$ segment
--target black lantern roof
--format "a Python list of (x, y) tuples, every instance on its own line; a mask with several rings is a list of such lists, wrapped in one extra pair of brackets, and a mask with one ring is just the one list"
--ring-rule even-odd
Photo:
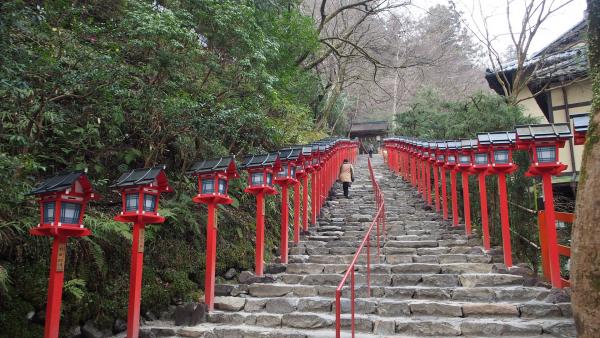
[(437, 142), (436, 145), (436, 149), (444, 150), (447, 149), (447, 145), (446, 142), (442, 141), (441, 142)]
[(68, 189), (78, 180), (82, 177), (82, 185), (85, 192), (91, 192), (92, 188), (87, 178), (87, 177), (83, 171), (73, 171), (61, 173), (57, 175), (46, 179), (39, 185), (29, 192), (28, 195), (35, 195), (56, 192), (64, 191)]
[(449, 150), (455, 150), (461, 148), (461, 141), (447, 141), (446, 143), (448, 151)]
[(279, 155), (281, 160), (284, 161), (294, 161), (301, 157), (302, 153), (302, 148), (298, 147), (297, 148), (293, 148), (283, 149), (279, 151)]
[(235, 156), (227, 156), (218, 158), (203, 160), (199, 161), (192, 165), (192, 166), (188, 172), (188, 174), (198, 175), (212, 173), (216, 173), (220, 172), (235, 176), (237, 175), (237, 172), (235, 162)]
[(511, 145), (515, 143), (516, 139), (516, 133), (511, 131), (504, 131), (502, 132), (498, 132), (478, 133), (477, 135), (479, 145)]
[(520, 140), (535, 140), (558, 139), (567, 139), (573, 136), (570, 129), (569, 124), (565, 123), (558, 123), (556, 124), (548, 124), (526, 125), (516, 126), (515, 128), (517, 136)]
[(276, 167), (279, 157), (279, 153), (269, 153), (265, 154), (253, 155), (246, 156), (243, 160), (241, 166), (240, 164), (240, 169), (246, 169), (260, 167)]
[(466, 149), (464, 150), (472, 149), (476, 149), (478, 146), (478, 140), (476, 139), (464, 139), (460, 141), (461, 143), (461, 149)]
[(144, 185), (148, 185), (152, 183), (157, 180), (159, 186), (167, 186), (166, 178), (164, 174), (164, 170), (166, 169), (166, 165), (159, 165), (149, 168), (140, 168), (131, 170), (122, 174), (111, 187), (132, 187)]
[(437, 142), (428, 142), (428, 145), (430, 149), (437, 149)]
[(308, 157), (312, 155), (312, 146), (308, 145), (304, 145), (300, 148), (302, 148), (302, 155), (306, 157)]
[(571, 115), (571, 119), (573, 120), (573, 127), (575, 132), (583, 132), (587, 133), (589, 125), (590, 118), (590, 114), (586, 113), (582, 114), (575, 114)]

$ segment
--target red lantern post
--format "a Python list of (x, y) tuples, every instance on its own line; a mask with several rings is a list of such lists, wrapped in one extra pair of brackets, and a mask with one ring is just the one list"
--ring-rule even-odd
[(308, 216), (309, 212), (308, 207), (308, 180), (311, 175), (314, 171), (312, 164), (312, 148), (309, 144), (308, 146), (302, 146), (303, 166), (303, 172), (300, 177), (302, 181), (302, 217), (303, 231), (305, 235), (308, 234)]
[(114, 218), (118, 222), (133, 223), (133, 236), (131, 252), (129, 299), (127, 333), (127, 337), (137, 337), (139, 333), (141, 292), (144, 248), (144, 233), (146, 224), (163, 223), (165, 219), (158, 212), (160, 193), (172, 191), (164, 171), (165, 166), (161, 165), (150, 168), (135, 169), (122, 174), (111, 187), (120, 189), (122, 201), (122, 212)]
[(217, 220), (217, 205), (221, 204), (226, 205), (232, 203), (232, 199), (228, 196), (228, 180), (239, 177), (233, 156), (232, 156), (200, 161), (194, 164), (188, 173), (198, 176), (198, 194), (193, 198), (193, 202), (207, 204), (208, 209), (207, 224), (207, 236), (205, 282), (205, 302), (209, 310), (214, 310), (214, 293), (216, 262)]
[(450, 171), (451, 181), (452, 215), (453, 221), (452, 219), (453, 226), (458, 226), (459, 222), (457, 196), (456, 176), (457, 172), (456, 168), (457, 164), (457, 160), (456, 160), (458, 149), (460, 146), (460, 141), (448, 141), (446, 153), (447, 153), (445, 166), (444, 167)]
[(53, 240), (50, 266), (44, 335), (45, 338), (58, 338), (61, 313), (62, 293), (64, 278), (64, 272), (66, 260), (66, 245), (69, 237), (82, 237), (92, 234), (82, 223), (88, 201), (99, 199), (99, 195), (95, 194), (89, 181), (84, 172), (67, 172), (47, 179), (28, 194), (37, 196), (40, 209), (40, 223), (30, 230), (30, 234), (37, 236), (52, 236)]
[(289, 217), (288, 194), (288, 189), (290, 185), (294, 185), (298, 183), (296, 179), (296, 162), (300, 155), (302, 149), (295, 148), (291, 149), (280, 150), (279, 155), (282, 163), (281, 168), (274, 180), (276, 184), (281, 187), (281, 216), (280, 253), (280, 262), (287, 265), (288, 259), (288, 227)]
[(492, 165), (490, 171), (498, 176), (498, 185), (500, 204), (500, 211), (502, 231), (504, 262), (507, 267), (512, 267), (512, 254), (510, 234), (508, 203), (508, 197), (506, 185), (506, 174), (516, 171), (518, 167), (512, 160), (512, 153), (515, 143), (516, 134), (513, 132), (496, 132), (492, 133), (478, 133), (478, 146), (488, 150)]
[(320, 149), (319, 144), (313, 142), (312, 147), (311, 157), (312, 157), (311, 163), (312, 161), (311, 169), (312, 167), (311, 184), (311, 222), (315, 227), (318, 213), (318, 195), (319, 191), (318, 188), (319, 184), (318, 180), (320, 175), (321, 166), (320, 165)]
[(545, 217), (546, 222), (545, 227), (545, 231), (540, 231), (540, 238), (544, 232), (546, 234), (545, 243), (547, 243), (547, 248), (542, 248), (548, 255), (543, 252), (542, 257), (546, 256), (549, 262), (551, 281), (553, 287), (562, 287), (556, 228), (556, 221), (553, 198), (552, 181), (552, 176), (558, 175), (568, 167), (559, 162), (559, 148), (564, 147), (566, 141), (572, 137), (571, 131), (567, 123), (561, 123), (557, 124), (528, 125), (516, 127), (517, 141), (517, 145), (520, 149), (529, 151), (531, 164), (526, 174), (528, 176), (541, 176), (543, 184)]
[(429, 206), (433, 206), (431, 187), (431, 162), (432, 164), (431, 158), (432, 150), (430, 146), (429, 142), (425, 142), (424, 147), (425, 148), (423, 156), (425, 172), (424, 178), (425, 182), (425, 188), (426, 200)]
[(446, 162), (446, 154), (447, 146), (446, 142), (437, 142), (436, 150), (437, 164), (441, 169), (441, 183), (442, 205), (443, 219), (446, 220), (448, 219), (448, 204), (447, 195), (446, 172), (445, 166)]
[(478, 179), (480, 198), (480, 207), (482, 223), (482, 231), (484, 250), (489, 251), (490, 249), (489, 221), (488, 217), (486, 183), (485, 177), (490, 170), (491, 166), (489, 159), (489, 155), (486, 149), (486, 145), (479, 149), (479, 144), (472, 154), (472, 163), (471, 172), (478, 175)]
[[(431, 206), (435, 205), (436, 211), (439, 212), (440, 210), (438, 186), (439, 185), (438, 178), (438, 168), (436, 164), (436, 142), (429, 142), (428, 146), (429, 148), (429, 157), (428, 161), (430, 166), (433, 173), (433, 187), (434, 191), (433, 194), (430, 190), (430, 195), (429, 197)], [(428, 180), (428, 185), (431, 186), (431, 177), (429, 177)], [(434, 198), (434, 202), (432, 202), (432, 198)], [(431, 175), (429, 172), (429, 176)]]
[(477, 140), (473, 139), (468, 140), (461, 140), (461, 147), (458, 153), (458, 162), (457, 169), (461, 174), (462, 187), (465, 225), (465, 233), (470, 236), (472, 227), (471, 222), (470, 200), (469, 185), (469, 174), (471, 173), (472, 165), (472, 157), (473, 149), (477, 149)]
[(255, 260), (255, 275), (262, 276), (264, 271), (264, 241), (265, 197), (269, 195), (273, 195), (278, 192), (273, 186), (273, 177), (280, 169), (280, 163), (278, 154), (264, 154), (260, 155), (251, 155), (244, 158), (240, 168), (248, 171), (248, 186), (244, 191), (256, 197), (256, 227)]

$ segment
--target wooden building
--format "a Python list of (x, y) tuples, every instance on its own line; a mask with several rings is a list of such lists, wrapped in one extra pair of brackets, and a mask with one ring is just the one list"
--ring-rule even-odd
[[(572, 117), (584, 113), (589, 113), (591, 109), (592, 93), (592, 83), (589, 77), (588, 55), (588, 47), (586, 39), (587, 27), (587, 20), (583, 20), (567, 32), (548, 45), (525, 62), (524, 68), (529, 71), (527, 87), (519, 93), (518, 97), (526, 115), (537, 117), (539, 123), (558, 123), (563, 122), (572, 123)], [(575, 145), (572, 138), (560, 152), (560, 160), (569, 167), (558, 177), (554, 178), (554, 184), (570, 184), (574, 186), (577, 181), (581, 166), (583, 145)], [(502, 88), (494, 72), (487, 70), (486, 76), (489, 86), (499, 94), (504, 95)], [(510, 81), (516, 69), (516, 62), (503, 65), (504, 74)]]
[(389, 122), (385, 121), (371, 121), (369, 122), (357, 122), (353, 123), (349, 132), (347, 136), (351, 139), (358, 139), (361, 145), (360, 150), (361, 153), (365, 153), (369, 144), (372, 144), (376, 152), (382, 140), (389, 135), (390, 130), (390, 126)]

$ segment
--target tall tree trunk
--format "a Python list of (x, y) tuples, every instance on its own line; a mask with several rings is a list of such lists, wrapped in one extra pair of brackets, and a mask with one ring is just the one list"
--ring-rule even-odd
[(593, 82), (593, 95), (592, 114), (584, 152), (576, 204), (576, 219), (572, 233), (572, 302), (575, 321), (579, 337), (600, 337), (600, 223), (600, 170), (600, 132), (599, 128), (600, 124), (600, 2), (596, 0), (588, 0), (589, 22), (588, 34), (589, 50), (590, 76)]

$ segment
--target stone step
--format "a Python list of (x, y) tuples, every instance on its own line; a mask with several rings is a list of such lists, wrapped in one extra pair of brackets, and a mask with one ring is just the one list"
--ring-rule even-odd
[[(572, 319), (565, 318), (539, 319), (507, 318), (481, 318), (441, 317), (426, 315), (422, 316), (394, 318), (384, 317), (372, 314), (355, 314), (356, 331), (360, 332), (382, 334), (404, 334), (416, 336), (485, 336), (494, 335), (498, 336), (541, 335), (545, 332), (553, 334), (561, 333), (561, 337), (574, 335), (574, 323)], [(315, 329), (333, 329), (335, 324), (335, 314), (301, 312), (295, 312), (280, 314), (268, 313), (225, 312), (215, 311), (208, 314), (209, 323), (224, 323), (228, 325), (255, 325), (267, 327), (299, 329), (303, 333)], [(342, 314), (342, 328), (349, 328), (351, 323), (349, 314)]]
[[(500, 303), (410, 299), (411, 300), (401, 300), (372, 297), (374, 298), (355, 298), (355, 305), (356, 313), (363, 314), (376, 314), (383, 317), (413, 317), (426, 316), (449, 317), (511, 317), (534, 318), (558, 318), (571, 316), (569, 303), (555, 304), (536, 301), (523, 303), (515, 302), (506, 302)], [(250, 313), (264, 312), (268, 313), (281, 314), (296, 312), (336, 313), (335, 299), (330, 297), (316, 297), (243, 298), (239, 297), (216, 297), (215, 302), (215, 309), (238, 311), (243, 310)], [(350, 313), (351, 305), (349, 298), (341, 298), (341, 313)]]

